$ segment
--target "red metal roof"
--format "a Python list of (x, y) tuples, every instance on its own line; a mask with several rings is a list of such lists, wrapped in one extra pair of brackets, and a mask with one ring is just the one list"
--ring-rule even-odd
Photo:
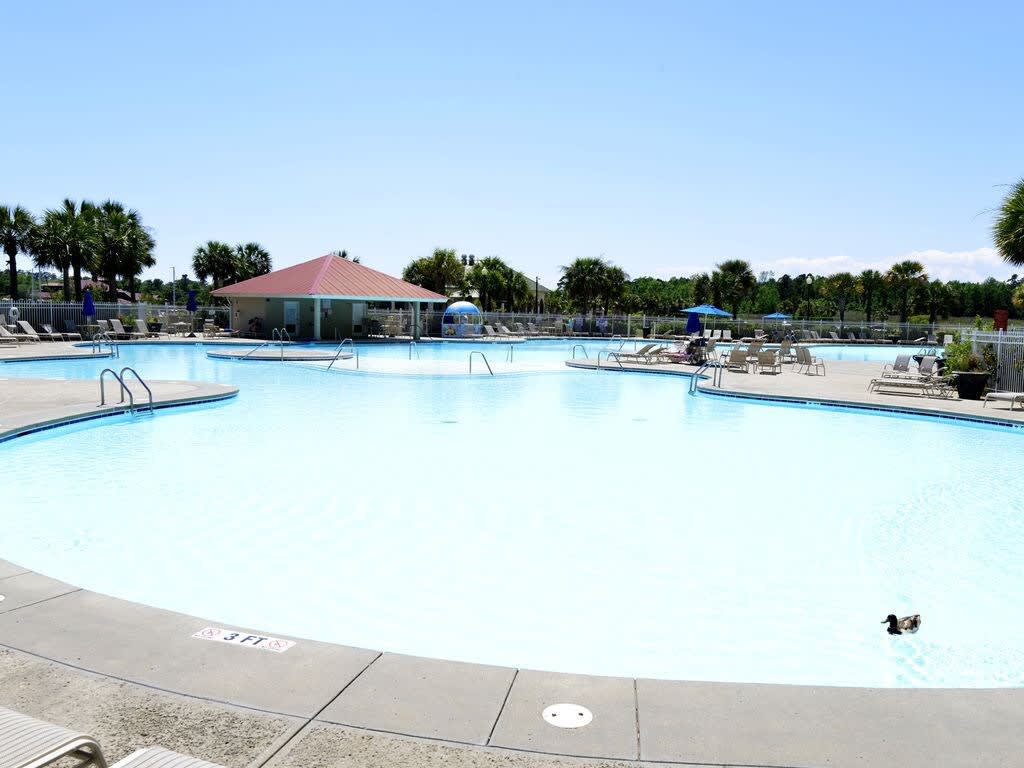
[(317, 296), (325, 298), (347, 298), (379, 300), (446, 302), (447, 297), (338, 256), (330, 254), (315, 259), (217, 289), (212, 294), (216, 296), (259, 296), (288, 297)]

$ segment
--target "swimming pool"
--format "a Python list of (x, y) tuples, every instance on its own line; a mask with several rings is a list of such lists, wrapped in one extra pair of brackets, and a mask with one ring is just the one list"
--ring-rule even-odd
[[(224, 622), (328, 641), (438, 657), (573, 672), (682, 679), (881, 686), (1006, 686), (1024, 683), (1024, 621), (1014, 609), (1024, 580), (1024, 498), (1018, 478), (1024, 436), (1015, 430), (823, 409), (805, 409), (686, 395), (686, 379), (567, 370), (520, 377), (432, 378), (333, 376), (299, 365), (208, 360), (201, 346), (125, 347), (121, 359), (149, 378), (214, 380), (239, 385), (240, 397), (222, 404), (110, 419), (44, 432), (0, 446), (5, 499), (0, 511), (4, 557), (87, 588)], [(95, 377), (106, 360), (6, 364), (0, 375)], [(889, 613), (922, 613), (924, 625), (916, 636), (889, 638), (879, 621)], [(403, 346), (365, 354), (408, 354)]]

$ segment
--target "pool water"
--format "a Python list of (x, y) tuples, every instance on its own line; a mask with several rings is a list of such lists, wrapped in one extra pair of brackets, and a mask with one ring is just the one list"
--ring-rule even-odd
[[(303, 365), (210, 360), (200, 346), (122, 347), (122, 361), (149, 378), (199, 379), (237, 384), (242, 393), (223, 404), (160, 411), (156, 416), (117, 417), (48, 431), (0, 445), (2, 557), (92, 590), (267, 632), (444, 658), (571, 672), (680, 679), (878, 686), (1012, 686), (1024, 683), (1024, 619), (1016, 609), (1024, 578), (1024, 495), (1019, 482), (1024, 435), (1015, 430), (821, 408), (798, 408), (687, 394), (686, 378), (565, 370), (510, 377), (422, 377), (333, 375)], [(107, 360), (6, 364), (1, 375), (95, 378)], [(922, 613), (918, 634), (891, 638), (880, 621), (888, 614)], [(534, 354), (566, 355), (568, 343), (529, 342)], [(366, 354), (408, 355), (406, 346), (368, 349)]]

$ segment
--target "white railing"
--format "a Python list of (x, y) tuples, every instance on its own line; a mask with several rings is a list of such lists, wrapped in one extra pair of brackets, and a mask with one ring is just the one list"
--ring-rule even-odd
[(230, 327), (230, 308), (225, 306), (201, 306), (191, 315), (183, 305), (160, 305), (141, 303), (112, 303), (99, 301), (94, 303), (96, 315), (88, 319), (83, 316), (81, 302), (61, 302), (0, 299), (0, 317), (7, 318), (12, 307), (18, 308), (19, 319), (26, 320), (34, 326), (44, 323), (50, 324), (57, 331), (71, 331), (100, 319), (106, 320), (118, 318), (130, 321), (136, 319), (157, 323), (165, 330), (175, 323), (195, 323), (198, 328), (202, 328), (204, 319), (219, 319), (221, 327)]
[(970, 336), (974, 353), (984, 359), (987, 346), (991, 345), (996, 361), (996, 369), (994, 373), (994, 385), (997, 390), (1020, 392), (1024, 391), (1024, 329), (1012, 328), (1006, 332), (973, 331)]

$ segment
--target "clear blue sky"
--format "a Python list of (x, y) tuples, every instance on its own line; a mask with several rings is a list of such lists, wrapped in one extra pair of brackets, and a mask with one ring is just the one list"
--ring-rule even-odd
[(550, 284), (575, 257), (603, 255), (634, 274), (689, 274), (728, 257), (745, 258), (758, 270), (825, 272), (887, 264), (915, 253), (942, 279), (1010, 275), (989, 247), (992, 212), (1008, 184), (1024, 174), (1024, 113), (1020, 3), (691, 3), (679, 2), (444, 3), (17, 3), (3, 9), (6, 106), (0, 124), (0, 200), (40, 211), (64, 198), (117, 199), (140, 210), (158, 240), (156, 277), (188, 270), (195, 245), (210, 239), (262, 242), (280, 267), (344, 247), (373, 267), (397, 274), (408, 261), (440, 246), (497, 256)]

